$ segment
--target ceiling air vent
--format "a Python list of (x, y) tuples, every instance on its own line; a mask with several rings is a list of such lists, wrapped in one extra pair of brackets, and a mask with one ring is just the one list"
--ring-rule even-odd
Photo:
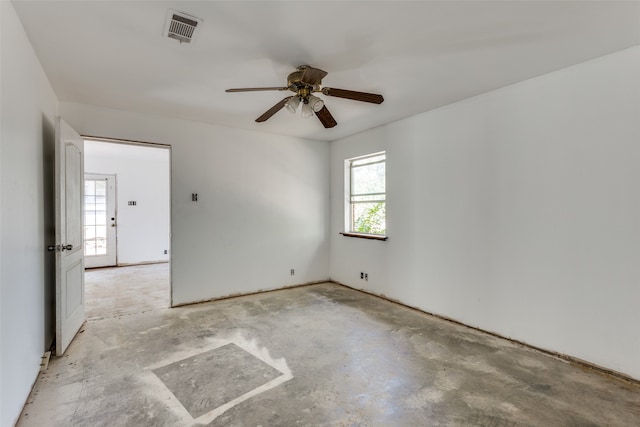
[(173, 10), (169, 10), (167, 16), (167, 21), (165, 25), (165, 30), (164, 35), (170, 38), (177, 40), (181, 43), (192, 43), (195, 39), (202, 20), (198, 18), (179, 12)]

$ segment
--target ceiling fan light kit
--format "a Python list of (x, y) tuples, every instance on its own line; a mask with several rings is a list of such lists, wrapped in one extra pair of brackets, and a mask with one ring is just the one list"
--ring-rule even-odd
[(309, 104), (314, 112), (317, 112), (321, 110), (324, 106), (324, 102), (319, 98), (313, 95), (308, 95), (308, 100)]
[(289, 100), (285, 102), (285, 107), (290, 113), (295, 114), (296, 111), (300, 103), (300, 98), (296, 96), (294, 96), (289, 99)]
[(314, 111), (313, 110), (308, 102), (304, 102), (302, 106), (302, 112), (301, 114), (303, 118), (306, 118), (311, 117), (314, 115)]
[(295, 114), (296, 111), (301, 102), (303, 104), (301, 116), (305, 118), (309, 117), (313, 117), (314, 113), (320, 111), (324, 106), (324, 102), (319, 98), (313, 95), (308, 95), (307, 98), (302, 98), (298, 96), (292, 96), (289, 100), (285, 102), (284, 106), (290, 113)]
[(290, 113), (295, 113), (300, 103), (302, 103), (302, 117), (310, 117), (316, 115), (325, 128), (333, 128), (337, 123), (325, 105), (324, 101), (311, 93), (321, 93), (325, 95), (364, 102), (379, 104), (384, 101), (382, 95), (334, 88), (322, 87), (322, 80), (328, 73), (322, 70), (305, 65), (297, 67), (297, 71), (288, 75), (286, 87), (270, 87), (226, 89), (230, 93), (239, 92), (262, 91), (279, 91), (290, 90), (296, 94), (285, 98), (255, 120), (262, 123), (267, 120), (281, 109), (286, 108)]

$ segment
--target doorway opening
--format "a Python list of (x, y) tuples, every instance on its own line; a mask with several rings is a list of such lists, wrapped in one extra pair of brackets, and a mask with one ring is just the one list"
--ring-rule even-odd
[(85, 137), (84, 227), (85, 283), (86, 314), (88, 319), (167, 308), (171, 306), (170, 262), (170, 146), (101, 138)]

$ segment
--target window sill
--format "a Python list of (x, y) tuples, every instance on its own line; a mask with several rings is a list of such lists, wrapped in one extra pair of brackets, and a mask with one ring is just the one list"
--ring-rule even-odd
[(367, 239), (374, 240), (386, 241), (389, 237), (385, 235), (377, 235), (360, 233), (342, 232), (338, 234), (340, 234), (346, 237), (351, 237)]

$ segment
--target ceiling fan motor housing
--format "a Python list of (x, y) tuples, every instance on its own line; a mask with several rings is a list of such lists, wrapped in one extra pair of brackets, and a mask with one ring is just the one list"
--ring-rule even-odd
[[(287, 79), (287, 85), (291, 91), (297, 92), (299, 96), (306, 96), (311, 92), (320, 90), (320, 83), (313, 85), (303, 82), (302, 79), (304, 74), (304, 70), (299, 70), (301, 71), (296, 71), (290, 74)], [(300, 91), (304, 91), (305, 93), (301, 95)]]

